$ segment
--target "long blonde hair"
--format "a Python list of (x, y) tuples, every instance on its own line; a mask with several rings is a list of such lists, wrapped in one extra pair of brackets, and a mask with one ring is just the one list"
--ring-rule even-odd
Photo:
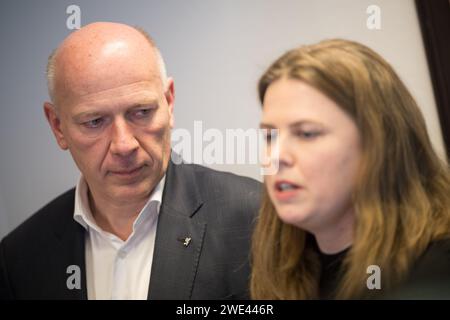
[[(353, 244), (342, 264), (340, 281), (333, 296), (338, 299), (359, 298), (366, 297), (366, 268), (370, 265), (379, 265), (381, 272), (383, 289), (393, 289), (402, 282), (416, 259), (423, 253), (431, 242), (450, 237), (450, 177), (448, 165), (439, 159), (432, 147), (421, 112), (410, 93), (391, 67), (383, 58), (366, 46), (347, 40), (334, 39), (288, 51), (271, 65), (259, 81), (259, 97), (262, 105), (267, 88), (274, 82), (282, 78), (298, 79), (314, 87), (333, 100), (353, 118), (360, 132), (362, 144), (361, 164), (353, 196), (355, 219)], [(313, 299), (318, 297), (318, 286), (320, 274), (320, 262), (310, 240), (311, 236), (305, 231), (282, 222), (265, 191), (252, 243), (251, 296), (256, 299)]]

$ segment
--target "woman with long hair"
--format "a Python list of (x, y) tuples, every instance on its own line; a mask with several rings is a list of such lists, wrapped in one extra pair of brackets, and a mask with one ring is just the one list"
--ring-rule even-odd
[(349, 299), (386, 297), (417, 280), (443, 276), (450, 280), (450, 179), (448, 164), (438, 158), (432, 147), (421, 112), (408, 90), (389, 64), (379, 55), (364, 45), (351, 41), (334, 39), (288, 51), (272, 64), (260, 79), (258, 88), (262, 111), (261, 127), (272, 133), (267, 135), (267, 146), (279, 168), (276, 174), (265, 176), (265, 192), (253, 238), (252, 257), (251, 296), (255, 299)]

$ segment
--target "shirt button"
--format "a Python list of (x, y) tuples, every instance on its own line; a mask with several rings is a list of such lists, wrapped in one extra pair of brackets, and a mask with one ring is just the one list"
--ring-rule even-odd
[(118, 252), (118, 256), (120, 259), (124, 259), (126, 256), (126, 252), (124, 251), (120, 251)]

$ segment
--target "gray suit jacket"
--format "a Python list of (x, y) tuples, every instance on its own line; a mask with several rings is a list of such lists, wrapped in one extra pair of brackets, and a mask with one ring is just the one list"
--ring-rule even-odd
[[(261, 184), (255, 180), (212, 170), (198, 165), (184, 164), (176, 165), (170, 162), (166, 175), (166, 181), (158, 223), (148, 297), (150, 299), (248, 299), (249, 261), (249, 250), (252, 228), (259, 205)], [(0, 299), (87, 299), (85, 268), (85, 229), (73, 220), (74, 196), (73, 188), (45, 206), (3, 239), (0, 245)], [(81, 288), (69, 289), (67, 285), (68, 274), (66, 268), (71, 265), (81, 266)], [(186, 247), (181, 239), (191, 238), (190, 244)]]

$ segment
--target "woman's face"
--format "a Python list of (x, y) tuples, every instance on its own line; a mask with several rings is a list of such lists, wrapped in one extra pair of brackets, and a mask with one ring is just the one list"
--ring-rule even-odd
[(346, 228), (353, 220), (353, 207), (351, 199), (360, 158), (360, 138), (358, 129), (352, 118), (334, 102), (315, 88), (301, 81), (290, 79), (280, 79), (270, 85), (265, 94), (261, 127), (265, 129), (278, 129), (278, 134), (268, 137), (268, 148), (274, 150), (276, 142), (279, 149), (279, 169), (277, 174), (265, 176), (266, 188), (279, 216), (283, 221), (313, 233), (335, 228)]

